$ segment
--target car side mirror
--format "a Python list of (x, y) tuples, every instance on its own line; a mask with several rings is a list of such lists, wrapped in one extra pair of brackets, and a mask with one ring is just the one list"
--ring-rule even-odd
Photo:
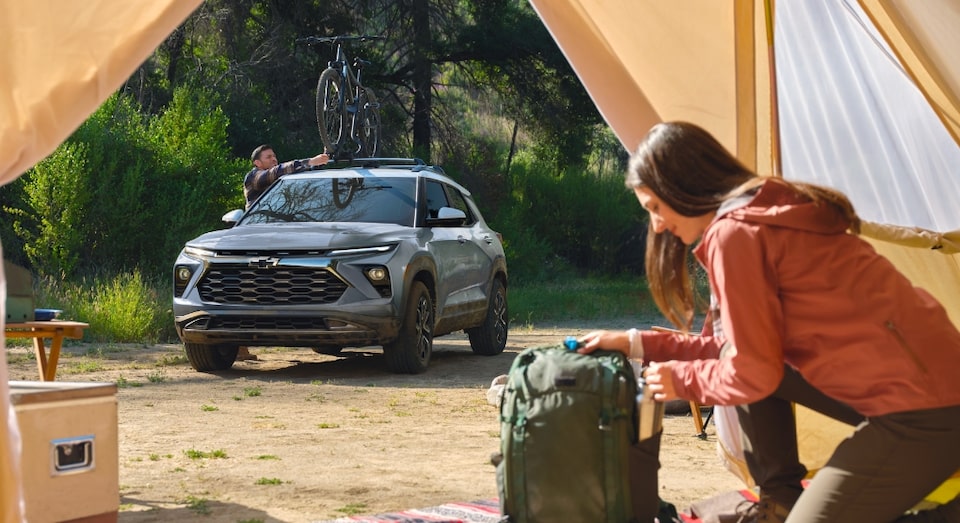
[(224, 214), (221, 219), (223, 222), (229, 225), (234, 225), (239, 221), (243, 214), (243, 211), (239, 209), (235, 209)]
[(466, 214), (461, 210), (449, 207), (441, 207), (438, 211), (437, 216), (427, 218), (426, 223), (430, 226), (461, 226), (466, 220)]

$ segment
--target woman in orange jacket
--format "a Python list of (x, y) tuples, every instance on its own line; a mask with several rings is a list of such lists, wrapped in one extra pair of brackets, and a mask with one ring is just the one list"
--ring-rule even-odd
[[(960, 335), (943, 308), (929, 293), (916, 287), (857, 234), (860, 220), (845, 195), (825, 187), (758, 176), (745, 167), (706, 131), (690, 123), (674, 122), (655, 125), (632, 157), (625, 182), (651, 216), (646, 263), (651, 294), (666, 317), (688, 331), (694, 315), (694, 297), (686, 267), (690, 249), (708, 274), (711, 293), (708, 336), (649, 331), (595, 331), (582, 338), (585, 353), (600, 348), (619, 350), (650, 363), (645, 375), (657, 401), (685, 398), (705, 405), (737, 405), (748, 468), (761, 489), (760, 502), (732, 521), (838, 522), (960, 521), (960, 497), (936, 510), (904, 514), (960, 468)], [(807, 406), (857, 426), (805, 489), (800, 486), (807, 470), (799, 463), (791, 401)]]

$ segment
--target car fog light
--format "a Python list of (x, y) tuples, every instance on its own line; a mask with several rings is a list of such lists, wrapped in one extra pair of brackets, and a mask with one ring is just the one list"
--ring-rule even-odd
[(372, 268), (367, 271), (368, 276), (372, 281), (377, 282), (381, 281), (385, 279), (387, 274), (386, 269), (378, 267), (376, 268)]
[(191, 276), (191, 270), (187, 267), (182, 266), (177, 268), (176, 275), (177, 279), (182, 282), (185, 282), (189, 280)]

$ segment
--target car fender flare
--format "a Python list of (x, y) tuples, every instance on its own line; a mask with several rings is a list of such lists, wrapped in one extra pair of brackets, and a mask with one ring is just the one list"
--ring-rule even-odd
[(437, 271), (435, 263), (433, 259), (424, 255), (415, 255), (410, 261), (406, 267), (403, 277), (403, 286), (402, 295), (404, 298), (403, 302), (399, 304), (401, 317), (405, 312), (407, 301), (406, 297), (409, 295), (413, 282), (417, 280), (421, 281), (425, 284), (433, 299), (435, 308), (437, 304), (436, 287)]

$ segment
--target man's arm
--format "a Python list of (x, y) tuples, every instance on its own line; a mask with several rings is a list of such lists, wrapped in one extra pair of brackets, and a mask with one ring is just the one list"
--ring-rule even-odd
[(293, 173), (305, 171), (313, 167), (326, 164), (329, 160), (329, 155), (324, 152), (311, 158), (295, 160), (279, 164), (269, 169), (263, 170), (251, 170), (246, 176), (244, 180), (244, 193), (248, 204), (254, 200), (273, 183), (282, 176)]

